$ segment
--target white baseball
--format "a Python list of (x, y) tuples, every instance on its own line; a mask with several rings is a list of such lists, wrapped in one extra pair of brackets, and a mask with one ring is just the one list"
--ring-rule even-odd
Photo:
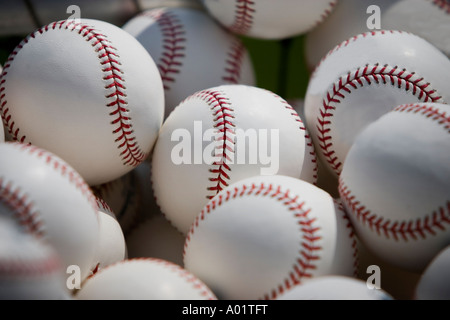
[(302, 284), (297, 285), (280, 295), (277, 300), (393, 300), (393, 297), (383, 289), (376, 289), (368, 287), (365, 281), (358, 279), (342, 276), (322, 276), (310, 280)]
[(0, 300), (66, 300), (71, 299), (70, 295), (66, 288), (65, 275), (60, 258), (52, 246), (33, 235), (22, 232), (15, 221), (1, 214), (0, 219)]
[(96, 256), (91, 267), (94, 273), (99, 271), (99, 270), (119, 261), (125, 260), (128, 256), (128, 253), (124, 234), (120, 225), (114, 213), (108, 204), (103, 199), (96, 197), (97, 210), (99, 221), (99, 241), (96, 252)]
[(39, 29), (24, 39), (10, 55), (2, 73), (0, 85), (0, 109), (4, 123), (14, 140), (39, 146), (57, 155), (66, 161), (91, 185), (101, 184), (115, 179), (130, 171), (147, 157), (155, 141), (164, 117), (164, 94), (161, 77), (153, 59), (137, 40), (122, 29), (107, 22), (89, 19), (54, 22)]
[(81, 281), (89, 275), (97, 247), (99, 236), (99, 224), (94, 196), (89, 187), (78, 173), (64, 161), (55, 155), (40, 148), (15, 142), (0, 143), (0, 152), (2, 156), (0, 160), (0, 205), (1, 213), (13, 217), (24, 227), (24, 231), (28, 232), (50, 243), (61, 258), (64, 271), (71, 265), (79, 266)]
[(450, 57), (450, 2), (445, 0), (346, 0), (337, 2), (334, 9), (325, 21), (308, 33), (305, 38), (305, 57), (308, 67), (312, 70), (328, 52), (341, 42), (357, 34), (373, 31), (369, 28), (379, 27), (372, 24), (379, 21), (379, 25), (382, 29), (401, 30), (413, 33), (428, 41)]
[(134, 259), (128, 259), (111, 265), (103, 269), (88, 279), (74, 297), (79, 300), (215, 300), (217, 299), (213, 292), (201, 281), (189, 272), (181, 267), (168, 261), (152, 258), (138, 258)]
[(330, 14), (337, 0), (280, 0), (276, 1), (270, 0), (202, 0), (202, 2), (210, 14), (222, 25), (237, 34), (257, 38), (275, 40), (297, 36), (308, 32), (318, 25)]
[(360, 34), (349, 39), (334, 48), (322, 61), (310, 78), (305, 99), (305, 113), (307, 122), (316, 147), (317, 153), (330, 172), (336, 176), (340, 174), (347, 154), (357, 134), (366, 126), (400, 104), (427, 102), (447, 103), (450, 99), (450, 83), (447, 78), (450, 67), (450, 60), (435, 47), (423, 39), (413, 34), (399, 31), (383, 31)]
[(242, 85), (224, 85), (203, 90), (188, 97), (171, 113), (162, 126), (152, 157), (152, 178), (155, 197), (161, 210), (172, 224), (185, 234), (189, 231), (191, 224), (207, 202), (211, 198), (229, 184), (251, 176), (280, 174), (305, 179), (314, 184), (314, 169), (310, 155), (313, 147), (309, 143), (304, 125), (295, 110), (284, 100), (273, 92), (257, 87)]
[(350, 276), (355, 275), (354, 240), (353, 231), (343, 216), (336, 212), (334, 200), (329, 194), (310, 183), (296, 178), (284, 176), (258, 176), (242, 180), (231, 185), (212, 198), (195, 220), (186, 239), (184, 257), (184, 267), (194, 274), (216, 293), (219, 299), (229, 300), (252, 299), (275, 299), (282, 293), (295, 285), (317, 276), (332, 274)]
[(311, 130), (308, 125), (304, 111), (304, 99), (300, 98), (293, 99), (287, 100), (290, 105), (295, 109), (304, 123), (311, 146), (312, 146), (311, 157), (314, 152), (314, 157), (311, 163), (314, 163), (314, 170), (308, 170), (309, 172), (313, 172), (316, 180), (316, 185), (327, 192), (335, 198), (339, 198), (338, 187), (338, 179), (328, 170), (326, 165), (323, 162), (323, 158), (316, 155), (315, 150), (314, 143), (311, 134), (309, 133)]
[(246, 48), (240, 39), (219, 26), (208, 14), (201, 10), (185, 7), (163, 7), (145, 11), (133, 18), (124, 25), (123, 29), (131, 34), (144, 46), (154, 59), (158, 66), (163, 81), (166, 101), (165, 113), (166, 117), (183, 100), (188, 96), (198, 91), (211, 87), (226, 84), (239, 84), (255, 85), (255, 77), (252, 62)]
[(450, 184), (450, 167), (448, 161), (450, 157), (450, 105), (434, 103), (419, 103), (399, 106), (369, 125), (359, 134), (351, 148), (341, 174), (339, 184), (339, 192), (359, 239), (363, 242), (366, 247), (378, 257), (394, 266), (414, 272), (421, 272), (434, 256), (450, 242), (450, 200), (449, 196)]
[[(114, 214), (125, 236), (140, 220), (140, 207), (143, 200), (143, 196), (139, 181), (136, 174), (136, 168), (126, 174), (112, 181), (99, 185), (90, 187), (96, 196), (104, 200)], [(139, 166), (146, 162), (142, 162)]]
[(162, 213), (158, 213), (144, 221), (131, 230), (131, 232), (127, 235), (126, 240), (129, 258), (150, 257), (162, 259), (174, 263), (183, 267), (183, 252), (185, 240), (185, 235), (175, 228), (165, 217)]
[(420, 278), (414, 291), (414, 299), (419, 300), (450, 300), (450, 246), (447, 246), (436, 255), (425, 269)]

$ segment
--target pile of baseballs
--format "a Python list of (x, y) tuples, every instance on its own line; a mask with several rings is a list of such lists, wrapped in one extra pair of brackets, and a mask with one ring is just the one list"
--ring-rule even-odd
[[(91, 18), (60, 20), (45, 25), (23, 38), (3, 65), (0, 81), (0, 110), (4, 130), (0, 130), (0, 299), (132, 300), (336, 300), (450, 299), (450, 190), (450, 1), (432, 1), (260, 0), (181, 0), (155, 2), (122, 26)], [(259, 86), (258, 74), (243, 38), (265, 41), (279, 41), (305, 35), (305, 62), (311, 71), (305, 97), (286, 97)], [(382, 10), (380, 27), (375, 27), (377, 8)]]

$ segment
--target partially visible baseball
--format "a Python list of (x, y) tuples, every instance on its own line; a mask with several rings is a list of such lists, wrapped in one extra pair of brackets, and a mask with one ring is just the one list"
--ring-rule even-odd
[(318, 158), (316, 154), (314, 143), (305, 120), (306, 118), (304, 112), (304, 99), (299, 98), (295, 99), (291, 99), (286, 101), (295, 110), (302, 121), (304, 125), (305, 131), (305, 135), (307, 146), (305, 149), (305, 162), (306, 166), (303, 170), (304, 174), (303, 173), (302, 179), (310, 182), (316, 185), (319, 181), (319, 165)]
[(58, 21), (42, 27), (25, 38), (10, 55), (1, 75), (0, 88), (0, 109), (4, 124), (14, 140), (39, 146), (59, 156), (71, 165), (89, 185), (97, 185), (116, 179), (130, 171), (147, 158), (153, 146), (164, 117), (164, 92), (161, 77), (153, 59), (137, 40), (119, 27), (103, 21), (82, 18), (79, 23), (75, 20)]
[[(141, 190), (141, 185), (136, 173), (136, 168), (115, 180), (99, 185), (92, 186), (91, 188), (96, 196), (101, 199), (103, 199), (110, 208), (119, 224), (125, 236), (140, 220), (140, 207), (143, 200), (143, 190)], [(145, 163), (143, 161), (138, 167)]]
[(438, 253), (427, 266), (421, 276), (414, 291), (414, 299), (419, 300), (450, 300), (450, 246), (447, 246)]
[(450, 67), (450, 60), (440, 51), (426, 40), (407, 32), (382, 30), (360, 34), (345, 41), (329, 52), (316, 69), (310, 79), (305, 99), (305, 110), (306, 120), (316, 147), (318, 156), (332, 174), (336, 177), (340, 174), (348, 151), (357, 135), (369, 124), (398, 105), (402, 104), (428, 102), (443, 103), (450, 101), (450, 83), (447, 78)]
[(128, 258), (150, 257), (162, 259), (174, 263), (183, 267), (183, 251), (185, 240), (185, 235), (178, 230), (168, 221), (164, 215), (161, 212), (154, 215), (133, 228), (126, 238), (126, 240), (128, 251)]
[(226, 28), (237, 34), (255, 38), (275, 40), (292, 37), (307, 33), (324, 21), (333, 9), (337, 1), (335, 0), (280, 0), (276, 1), (268, 0), (202, 0), (202, 2), (210, 14), (222, 25)]
[(393, 297), (383, 289), (377, 289), (369, 287), (365, 281), (358, 279), (342, 276), (322, 276), (310, 280), (302, 284), (293, 287), (286, 291), (277, 298), (277, 300), (393, 300)]
[(76, 265), (80, 270), (81, 281), (90, 274), (92, 264), (97, 248), (99, 236), (99, 223), (94, 196), (89, 187), (78, 173), (62, 159), (51, 153), (35, 146), (14, 142), (0, 143), (0, 195), (0, 214), (13, 217), (22, 227), (24, 231), (46, 241), (55, 248), (56, 252), (60, 257), (64, 272), (70, 265)]
[(157, 64), (164, 86), (166, 106), (165, 110), (166, 118), (178, 104), (188, 96), (198, 91), (211, 87), (226, 84), (240, 84), (255, 85), (256, 81), (252, 62), (249, 54), (243, 42), (239, 38), (222, 28), (204, 11), (188, 7), (163, 7), (144, 11), (127, 22), (122, 28), (133, 36), (146, 48)]
[(200, 91), (186, 98), (169, 116), (162, 126), (152, 157), (152, 178), (154, 194), (161, 210), (171, 223), (184, 234), (188, 232), (195, 218), (207, 202), (211, 198), (231, 183), (256, 175), (285, 175), (303, 179), (311, 183), (315, 183), (313, 156), (309, 153), (314, 152), (301, 119), (292, 107), (279, 96), (272, 92), (258, 87), (243, 85), (224, 85)]
[(184, 257), (184, 267), (194, 274), (216, 293), (219, 299), (230, 300), (251, 299), (274, 299), (293, 286), (318, 276), (334, 274), (351, 277), (355, 275), (354, 236), (352, 229), (342, 215), (336, 211), (334, 200), (329, 194), (310, 183), (296, 178), (284, 176), (258, 176), (245, 179), (230, 185), (212, 198), (196, 218), (186, 238)]
[(449, 164), (450, 152), (450, 105), (433, 103), (402, 104), (369, 125), (359, 134), (351, 148), (339, 179), (339, 191), (343, 203), (359, 238), (369, 250), (386, 262), (402, 269), (420, 273), (430, 262), (450, 241), (450, 168)]
[(137, 258), (135, 259), (128, 259), (111, 265), (101, 270), (87, 280), (75, 296), (75, 299), (82, 300), (215, 300), (217, 299), (213, 292), (201, 281), (191, 273), (179, 266), (170, 262), (164, 260), (152, 258)]
[(121, 261), (127, 258), (127, 248), (123, 231), (114, 213), (108, 204), (102, 199), (96, 196), (97, 209), (99, 220), (99, 243), (96, 252), (96, 257), (94, 260), (91, 268), (93, 273), (97, 272), (101, 269), (106, 267), (111, 264)]
[(66, 288), (65, 270), (64, 270), (59, 256), (51, 245), (41, 239), (37, 239), (32, 235), (23, 232), (19, 227), (16, 221), (2, 214), (0, 217), (0, 300), (67, 300), (72, 298)]
[(327, 52), (343, 41), (358, 34), (372, 31), (377, 28), (399, 30), (413, 33), (425, 39), (450, 57), (450, 2), (446, 0), (346, 0), (337, 2), (335, 7), (326, 20), (305, 36), (305, 54), (306, 62), (310, 70), (314, 69)]

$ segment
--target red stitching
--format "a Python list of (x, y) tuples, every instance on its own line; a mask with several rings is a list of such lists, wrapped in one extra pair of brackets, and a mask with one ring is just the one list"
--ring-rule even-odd
[(221, 78), (225, 81), (230, 83), (235, 84), (239, 83), (241, 76), (241, 69), (245, 53), (246, 53), (246, 49), (244, 45), (240, 39), (236, 38), (231, 45), (230, 50), (227, 54), (228, 57), (225, 62), (226, 63), (225, 70), (225, 75)]
[(346, 94), (351, 94), (351, 92), (366, 85), (370, 85), (374, 83), (395, 86), (406, 91), (411, 90), (411, 93), (419, 99), (425, 102), (441, 102), (442, 98), (431, 86), (429, 82), (425, 82), (424, 79), (416, 75), (415, 72), (410, 73), (404, 69), (397, 66), (391, 67), (387, 65), (381, 66), (378, 63), (374, 65), (367, 65), (353, 72), (349, 72), (346, 76), (342, 76), (337, 82), (333, 84), (333, 88), (328, 91), (322, 102), (322, 106), (320, 110), (320, 114), (317, 118), (318, 123), (316, 127), (318, 131), (318, 145), (322, 150), (325, 158), (335, 172), (339, 175), (342, 167), (342, 162), (338, 157), (333, 147), (330, 124), (331, 126), (334, 111), (339, 103), (344, 99)]
[(397, 241), (402, 240), (406, 242), (410, 239), (417, 240), (420, 238), (424, 239), (428, 236), (435, 236), (438, 231), (445, 231), (446, 225), (450, 225), (450, 200), (443, 206), (438, 208), (430, 214), (424, 217), (418, 218), (414, 220), (393, 221), (379, 216), (372, 212), (353, 195), (351, 190), (345, 184), (342, 179), (339, 179), (339, 192), (344, 202), (356, 219), (369, 227), (371, 231), (376, 231), (378, 235), (383, 235), (388, 239), (392, 238)]
[(2, 73), (0, 85), (0, 108), (4, 124), (15, 141), (24, 142), (26, 139), (26, 135), (19, 136), (20, 129), (15, 127), (15, 122), (12, 121), (4, 91), (6, 82), (5, 76), (6, 76), (13, 60), (23, 46), (38, 35), (56, 29), (63, 30), (75, 31), (88, 41), (97, 53), (102, 67), (102, 71), (104, 75), (103, 79), (109, 83), (104, 87), (109, 92), (105, 97), (110, 101), (105, 106), (114, 109), (108, 114), (113, 117), (111, 124), (117, 127), (111, 132), (114, 134), (121, 134), (114, 141), (119, 144), (118, 147), (124, 165), (136, 166), (144, 160), (147, 156), (139, 147), (133, 134), (133, 130), (131, 120), (127, 106), (125, 80), (118, 59), (117, 49), (113, 47), (111, 43), (106, 36), (98, 32), (88, 25), (68, 20), (66, 21), (54, 22), (39, 29), (24, 39), (16, 48), (9, 57)]
[(358, 276), (359, 262), (358, 255), (359, 257), (359, 252), (357, 242), (357, 237), (354, 228), (353, 224), (352, 224), (347, 212), (341, 200), (333, 199), (338, 208), (337, 212), (338, 214), (342, 213), (341, 217), (346, 221), (346, 228), (351, 231), (350, 232), (348, 237), (352, 239), (352, 245), (354, 262), (353, 267), (354, 269), (353, 274), (356, 278)]
[[(200, 292), (200, 295), (208, 300), (217, 300), (215, 295), (200, 279), (193, 274), (187, 270), (176, 264), (166, 260), (158, 258), (148, 257), (137, 257), (135, 258), (130, 258), (122, 261), (118, 261), (108, 265), (98, 271), (97, 274), (104, 272), (106, 270), (119, 264), (127, 263), (137, 261), (150, 261), (168, 268), (172, 271), (177, 274), (187, 282), (193, 286), (193, 288)], [(90, 276), (92, 279), (93, 275)]]
[(302, 240), (296, 261), (288, 275), (279, 286), (262, 295), (262, 299), (268, 300), (274, 299), (288, 289), (295, 285), (299, 284), (303, 278), (309, 278), (313, 277), (312, 271), (317, 268), (316, 262), (320, 259), (319, 253), (323, 248), (316, 243), (323, 238), (318, 233), (321, 228), (314, 225), (316, 218), (312, 218), (308, 216), (311, 210), (306, 208), (305, 202), (300, 200), (298, 196), (290, 196), (290, 190), (285, 190), (280, 186), (262, 183), (258, 185), (252, 184), (248, 186), (244, 185), (230, 189), (226, 189), (223, 193), (220, 193), (210, 201), (196, 218), (191, 226), (189, 233), (187, 234), (183, 252), (184, 257), (191, 238), (202, 221), (217, 208), (221, 206), (222, 204), (238, 197), (249, 196), (256, 196), (260, 195), (271, 198), (283, 204), (293, 215), (298, 221), (299, 229), (302, 235)]
[(230, 30), (236, 33), (242, 34), (246, 34), (251, 29), (253, 22), (253, 15), (257, 9), (254, 8), (255, 4), (255, 1), (249, 0), (236, 0), (235, 13), (235, 18), (233, 23), (230, 27)]
[(450, 1), (448, 0), (433, 0), (432, 3), (437, 6), (441, 9), (448, 14), (450, 14)]
[(228, 186), (229, 182), (231, 169), (229, 163), (233, 161), (235, 140), (234, 139), (235, 132), (234, 115), (234, 110), (231, 106), (231, 104), (222, 92), (207, 90), (202, 90), (191, 97), (196, 97), (208, 103), (213, 114), (214, 120), (214, 127), (222, 135), (215, 140), (221, 143), (221, 147), (216, 147), (216, 151), (220, 151), (215, 155), (220, 157), (221, 160), (212, 164), (214, 168), (208, 171), (214, 175), (209, 180), (214, 184), (206, 189), (214, 193), (206, 197), (210, 199), (224, 188)]
[(43, 276), (51, 274), (60, 270), (61, 266), (61, 263), (58, 256), (54, 254), (40, 258), (36, 257), (33, 259), (29, 259), (32, 257), (15, 257), (9, 260), (6, 260), (5, 257), (0, 258), (0, 276), (3, 277), (5, 276), (9, 278), (11, 277), (36, 276)]
[(334, 53), (338, 51), (342, 48), (346, 47), (350, 44), (362, 38), (367, 38), (365, 37), (372, 36), (383, 35), (388, 33), (393, 34), (397, 33), (402, 34), (411, 34), (411, 33), (403, 31), (391, 30), (380, 30), (378, 31), (372, 31), (359, 34), (347, 39), (334, 47), (334, 48), (328, 51), (328, 53), (324, 56), (322, 58), (318, 64), (315, 67), (311, 77), (312, 78), (316, 75), (317, 71), (323, 62), (328, 59), (329, 56)]
[(333, 11), (335, 6), (336, 6), (337, 0), (333, 0), (329, 2), (328, 7), (328, 8), (324, 10), (320, 16), (321, 17), (317, 20), (315, 22), (309, 29), (315, 28), (316, 27), (322, 23), (332, 12)]
[(313, 164), (313, 173), (314, 171), (313, 177), (314, 181), (313, 184), (317, 186), (317, 182), (318, 174), (317, 176), (318, 169), (317, 158), (314, 145), (311, 137), (301, 118), (300, 117), (297, 112), (288, 102), (277, 95), (274, 95), (279, 98), (281, 103), (285, 106), (285, 108), (289, 110), (292, 116), (294, 117), (295, 121), (299, 123), (299, 129), (305, 132), (306, 146), (306, 148), (309, 148), (309, 153), (311, 157), (311, 161)]
[(74, 170), (63, 162), (60, 161), (56, 158), (50, 153), (38, 147), (29, 144), (25, 144), (18, 142), (10, 142), (10, 144), (15, 145), (21, 150), (28, 152), (28, 153), (44, 160), (46, 163), (48, 165), (58, 172), (77, 188), (88, 200), (95, 209), (97, 206), (94, 195), (90, 188), (80, 175)]
[(443, 125), (445, 130), (450, 134), (450, 115), (447, 115), (447, 113), (431, 105), (421, 104), (407, 104), (405, 105), (401, 105), (397, 107), (392, 111), (397, 112), (408, 112), (417, 114), (422, 115), (432, 120), (437, 122), (439, 125)]
[(39, 211), (34, 207), (34, 203), (28, 199), (27, 194), (22, 194), (20, 187), (15, 187), (11, 181), (6, 181), (2, 178), (0, 178), (0, 202), (7, 206), (7, 208), (11, 210), (14, 218), (16, 218), (19, 224), (24, 227), (26, 231), (40, 238), (45, 234), (44, 227)]
[(95, 198), (97, 206), (98, 209), (101, 210), (103, 209), (112, 214), (114, 214), (111, 208), (106, 202), (106, 201), (98, 196), (95, 196)]
[(163, 51), (159, 60), (158, 66), (165, 90), (170, 90), (170, 84), (176, 81), (174, 74), (180, 73), (180, 68), (183, 64), (181, 59), (185, 57), (185, 43), (186, 41), (184, 27), (174, 12), (166, 11), (163, 9), (158, 10), (145, 11), (140, 16), (148, 16), (156, 21), (162, 33)]

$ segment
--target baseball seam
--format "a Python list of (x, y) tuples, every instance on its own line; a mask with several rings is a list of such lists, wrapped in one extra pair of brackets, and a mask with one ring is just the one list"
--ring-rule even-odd
[(315, 67), (311, 75), (311, 79), (315, 77), (317, 72), (324, 61), (328, 59), (330, 55), (331, 55), (343, 48), (346, 47), (352, 43), (364, 38), (371, 36), (376, 36), (383, 35), (388, 33), (395, 34), (393, 33), (406, 34), (412, 34), (410, 33), (405, 31), (391, 30), (381, 30), (377, 31), (365, 32), (354, 36), (343, 41), (327, 52), (327, 54), (323, 56), (319, 62)]
[(113, 135), (119, 135), (115, 140), (120, 153), (121, 159), (124, 165), (136, 166), (146, 158), (147, 154), (142, 151), (139, 146), (134, 135), (132, 122), (129, 113), (125, 83), (117, 49), (113, 47), (107, 37), (86, 24), (67, 21), (54, 22), (39, 29), (31, 34), (23, 40), (11, 54), (3, 70), (0, 83), (0, 107), (4, 124), (14, 140), (22, 142), (26, 141), (26, 135), (19, 136), (20, 129), (15, 127), (15, 123), (10, 115), (5, 93), (6, 83), (5, 77), (15, 57), (24, 46), (38, 35), (56, 29), (62, 30), (77, 31), (85, 40), (91, 44), (97, 54), (102, 70), (103, 76), (102, 80), (106, 82), (105, 89), (107, 93), (105, 96), (108, 102), (105, 107), (114, 109), (108, 114), (114, 119), (109, 123), (114, 126)]
[[(117, 179), (99, 185), (93, 186), (91, 188), (95, 196), (102, 199), (107, 199), (104, 201), (112, 201), (117, 200), (117, 197), (121, 197), (120, 206), (114, 206), (115, 211), (113, 211), (118, 221), (123, 221), (124, 218), (130, 216), (127, 213), (133, 205), (136, 205), (136, 200), (139, 196), (135, 179), (133, 171)], [(135, 211), (134, 209), (130, 211)]]
[(425, 239), (429, 236), (435, 236), (438, 231), (443, 231), (446, 229), (445, 225), (450, 225), (450, 201), (447, 202), (446, 205), (439, 207), (429, 215), (412, 220), (392, 220), (381, 217), (374, 213), (358, 200), (342, 179), (339, 179), (339, 192), (346, 206), (351, 212), (362, 224), (367, 226), (371, 231), (375, 231), (379, 236), (383, 235), (388, 239), (392, 238), (396, 241), (402, 240), (406, 242), (410, 239), (417, 240), (420, 238)]
[(145, 11), (140, 15), (147, 16), (155, 20), (160, 29), (162, 36), (162, 52), (157, 65), (160, 72), (164, 87), (164, 90), (171, 90), (170, 84), (176, 81), (174, 74), (180, 73), (180, 69), (183, 64), (182, 60), (185, 56), (185, 46), (186, 40), (184, 27), (180, 20), (174, 12), (166, 11), (163, 9), (158, 10)]
[(183, 252), (183, 259), (186, 255), (186, 252), (190, 242), (200, 224), (205, 220), (208, 215), (213, 213), (215, 209), (219, 207), (223, 204), (238, 197), (260, 196), (272, 198), (285, 206), (288, 212), (292, 214), (297, 220), (302, 237), (300, 244), (299, 254), (287, 277), (278, 285), (267, 292), (262, 294), (261, 298), (266, 300), (275, 299), (281, 294), (287, 290), (300, 283), (303, 278), (309, 278), (313, 277), (312, 271), (317, 268), (316, 261), (320, 259), (319, 252), (323, 249), (318, 243), (322, 238), (318, 233), (321, 228), (313, 225), (316, 219), (308, 216), (312, 209), (305, 209), (305, 201), (300, 201), (298, 196), (292, 197), (289, 190), (283, 191), (281, 186), (261, 183), (259, 186), (254, 184), (248, 186), (244, 185), (225, 190), (223, 193), (220, 193), (207, 204), (196, 218), (191, 226), (189, 233), (187, 234)]
[(319, 110), (319, 115), (316, 120), (317, 121), (316, 128), (318, 131), (317, 138), (319, 142), (318, 145), (331, 168), (339, 176), (342, 166), (342, 162), (337, 155), (333, 147), (331, 131), (332, 118), (337, 107), (345, 98), (347, 94), (351, 94), (352, 90), (356, 90), (367, 85), (379, 84), (395, 86), (406, 91), (409, 91), (420, 100), (424, 102), (442, 102), (442, 97), (432, 88), (430, 83), (425, 81), (423, 77), (419, 77), (415, 72), (409, 72), (405, 69), (397, 66), (392, 67), (386, 64), (381, 67), (378, 63), (372, 66), (368, 64), (364, 67), (359, 67), (356, 71), (350, 72), (345, 76), (340, 77), (338, 81), (334, 83), (332, 88), (327, 92), (325, 97), (322, 102), (322, 106)]
[(20, 142), (14, 142), (21, 150), (26, 151), (31, 155), (33, 155), (44, 160), (47, 165), (51, 167), (56, 171), (60, 173), (60, 175), (64, 177), (80, 191), (89, 201), (93, 208), (97, 207), (94, 195), (90, 188), (80, 175), (74, 170), (64, 163), (60, 161), (56, 158), (50, 153), (38, 147), (32, 145), (19, 143)]
[(318, 174), (317, 176), (318, 169), (317, 158), (314, 145), (311, 137), (307, 129), (302, 120), (295, 109), (285, 100), (277, 95), (273, 95), (278, 98), (284, 107), (289, 110), (291, 115), (295, 120), (295, 121), (299, 123), (299, 129), (305, 132), (305, 138), (306, 146), (305, 144), (306, 151), (309, 155), (311, 161), (313, 165), (313, 184), (317, 186), (317, 182)]
[(337, 0), (331, 0), (333, 1), (329, 1), (328, 8), (327, 8), (323, 11), (318, 19), (306, 30), (310, 30), (317, 27), (318, 26), (323, 22), (324, 22), (327, 17), (331, 14), (335, 7), (337, 3)]
[(201, 296), (208, 300), (216, 300), (216, 295), (197, 277), (191, 273), (187, 270), (176, 264), (166, 260), (158, 258), (148, 257), (138, 257), (134, 258), (130, 258), (122, 261), (118, 261), (108, 265), (103, 268), (98, 270), (95, 274), (90, 274), (89, 279), (93, 278), (97, 276), (106, 270), (110, 269), (120, 264), (137, 262), (140, 261), (148, 261), (153, 262), (166, 267), (179, 276), (193, 287), (197, 291), (199, 292)]
[(437, 6), (445, 12), (446, 14), (450, 14), (450, 2), (447, 0), (433, 0), (432, 3)]
[(349, 237), (352, 241), (353, 256), (354, 262), (353, 266), (354, 270), (353, 269), (353, 274), (356, 278), (358, 276), (359, 260), (359, 252), (357, 242), (357, 237), (355, 232), (354, 227), (350, 219), (347, 214), (347, 211), (341, 200), (333, 199), (339, 210), (337, 210), (338, 214), (342, 213), (341, 217), (346, 223), (346, 227), (349, 231), (350, 229), (349, 236)]
[(204, 90), (194, 95), (208, 104), (213, 116), (214, 128), (218, 131), (214, 141), (218, 144), (215, 149), (215, 156), (221, 159), (212, 163), (213, 168), (209, 168), (209, 172), (213, 175), (208, 179), (213, 185), (206, 188), (212, 194), (206, 196), (209, 200), (222, 190), (229, 185), (231, 168), (228, 164), (233, 162), (234, 153), (235, 137), (234, 111), (228, 98), (225, 97), (224, 93), (218, 91)]
[(246, 51), (246, 49), (242, 41), (238, 38), (236, 38), (231, 45), (230, 49), (225, 60), (225, 74), (222, 78), (223, 81), (233, 84), (239, 83), (241, 77), (241, 73), (243, 61)]
[(39, 238), (45, 234), (44, 228), (44, 224), (41, 218), (39, 211), (35, 208), (34, 204), (25, 193), (23, 195), (21, 188), (13, 186), (13, 182), (7, 181), (1, 177), (0, 180), (0, 202), (4, 204), (12, 213), (13, 218), (28, 232)]
[(114, 212), (113, 211), (109, 205), (107, 204), (105, 200), (98, 196), (95, 196), (96, 203), (99, 210), (104, 210), (109, 213), (115, 216)]
[(231, 31), (240, 34), (247, 34), (252, 27), (254, 18), (254, 14), (256, 10), (255, 7), (255, 1), (249, 0), (236, 0), (234, 20), (231, 26), (229, 27)]
[[(13, 187), (13, 183), (0, 178), (0, 201), (6, 205), (13, 212), (13, 216), (17, 218), (19, 224), (25, 227), (27, 231), (38, 237), (43, 237), (45, 234), (45, 228), (44, 223), (41, 219), (39, 211), (35, 207), (33, 203), (26, 194), (21, 194), (21, 187)], [(65, 178), (89, 201), (93, 208), (97, 207), (94, 196), (89, 187), (84, 181), (79, 174), (57, 159), (48, 152), (44, 150), (34, 146), (17, 142), (9, 142), (9, 144), (16, 146), (20, 150), (45, 161), (46, 164)]]
[(4, 256), (0, 260), (0, 277), (8, 277), (9, 280), (12, 277), (16, 277), (43, 276), (55, 273), (61, 268), (61, 263), (59, 257), (54, 254), (49, 255), (41, 258), (29, 259), (33, 257), (22, 257), (16, 257), (6, 260)]
[(444, 129), (450, 134), (450, 116), (444, 111), (442, 111), (435, 107), (431, 105), (423, 104), (406, 104), (404, 105), (400, 105), (393, 109), (393, 112), (402, 112), (413, 113), (418, 114), (437, 122), (439, 125), (443, 125)]

